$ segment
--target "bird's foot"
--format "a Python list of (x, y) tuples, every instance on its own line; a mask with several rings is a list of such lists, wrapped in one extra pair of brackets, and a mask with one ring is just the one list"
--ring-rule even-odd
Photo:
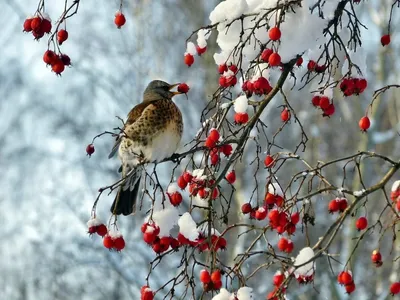
[(172, 162), (177, 163), (179, 163), (181, 159), (180, 154), (178, 153), (174, 153), (170, 158)]

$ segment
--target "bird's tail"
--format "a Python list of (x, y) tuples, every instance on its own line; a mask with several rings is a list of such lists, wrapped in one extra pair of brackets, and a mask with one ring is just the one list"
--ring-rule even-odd
[(136, 211), (136, 203), (138, 196), (140, 184), (141, 172), (139, 169), (135, 169), (132, 173), (120, 187), (112, 205), (110, 209), (111, 213), (118, 215), (122, 214), (126, 216), (132, 214)]

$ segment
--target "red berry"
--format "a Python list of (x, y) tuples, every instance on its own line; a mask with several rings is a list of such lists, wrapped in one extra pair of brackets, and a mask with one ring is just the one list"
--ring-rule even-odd
[(248, 122), (249, 118), (249, 117), (247, 113), (235, 113), (234, 117), (235, 123), (240, 124), (244, 124)]
[(396, 203), (396, 208), (400, 213), (400, 199), (398, 199)]
[(59, 75), (64, 71), (65, 67), (62, 61), (60, 60), (62, 59), (56, 58), (53, 62), (51, 66), (52, 67), (52, 71), (56, 73), (56, 75)]
[(183, 199), (182, 195), (178, 192), (176, 192), (169, 195), (170, 202), (174, 207), (175, 205), (175, 207), (180, 205)]
[(265, 166), (268, 168), (269, 168), (273, 167), (274, 163), (274, 160), (272, 156), (271, 155), (267, 155), (264, 161)]
[(196, 50), (198, 55), (200, 56), (204, 53), (206, 52), (207, 48), (208, 47), (201, 47), (197, 45), (196, 46)]
[(190, 183), (192, 181), (193, 177), (191, 173), (187, 171), (185, 171), (183, 175), (184, 180), (188, 183)]
[(218, 142), (218, 141), (220, 137), (220, 135), (217, 129), (211, 129), (210, 133), (209, 134), (209, 138), (216, 142)]
[(273, 277), (273, 284), (278, 287), (282, 284), (285, 278), (285, 276), (281, 271), (277, 271)]
[(324, 118), (326, 116), (330, 117), (329, 116), (333, 115), (335, 111), (335, 107), (333, 103), (330, 103), (327, 108), (323, 110), (323, 114)]
[(265, 219), (267, 215), (267, 211), (264, 207), (260, 207), (256, 210), (255, 214), (255, 218), (260, 221)]
[(97, 227), (99, 226), (90, 226), (88, 229), (88, 233), (91, 235), (95, 233), (96, 233)]
[(370, 119), (366, 116), (365, 116), (361, 118), (359, 122), (359, 126), (361, 130), (365, 132), (369, 129), (370, 125)]
[(231, 145), (230, 144), (226, 144), (221, 146), (221, 150), (224, 155), (228, 157), (229, 156), (231, 155), (233, 149)]
[(121, 236), (114, 239), (114, 248), (118, 251), (119, 251), (123, 250), (125, 246), (125, 242), (122, 236)]
[(282, 237), (281, 236), (280, 240), (279, 240), (277, 245), (279, 250), (285, 252), (287, 250), (288, 246), (288, 240), (286, 238)]
[(238, 71), (238, 69), (236, 65), (232, 64), (233, 65), (230, 65), (228, 69), (231, 70), (235, 75)]
[(223, 74), (224, 72), (228, 71), (228, 68), (226, 64), (223, 64), (218, 66), (218, 70), (219, 74)]
[(197, 193), (200, 198), (204, 199), (208, 197), (208, 193), (204, 188), (200, 188), (199, 190), (198, 188), (198, 193)]
[(119, 11), (115, 14), (115, 17), (114, 22), (117, 27), (117, 28), (121, 28), (126, 22), (126, 19), (123, 13)]
[(226, 80), (226, 77), (224, 76), (220, 76), (219, 81), (219, 85), (222, 87), (226, 87), (224, 88), (228, 87)]
[(200, 271), (200, 280), (201, 282), (206, 284), (210, 282), (211, 281), (211, 277), (209, 272), (207, 272), (209, 271), (204, 269)]
[(28, 32), (32, 31), (31, 22), (32, 24), (32, 18), (27, 18), (24, 22), (23, 26), (23, 30), (24, 32)]
[(43, 57), (43, 61), (48, 65), (52, 65), (55, 60), (56, 58), (57, 60), (57, 56), (52, 50), (48, 50), (44, 53)]
[(234, 170), (233, 170), (229, 172), (228, 172), (226, 176), (226, 180), (231, 184), (233, 184), (234, 183), (236, 179), (236, 175)]
[(211, 280), (213, 283), (217, 283), (217, 282), (221, 281), (221, 274), (219, 270), (214, 270), (216, 271), (212, 272), (211, 276)]
[(157, 236), (154, 231), (152, 232), (145, 232), (143, 235), (143, 239), (147, 244), (151, 245), (155, 240)]
[[(33, 31), (40, 30), (41, 25), (42, 21), (41, 17), (37, 16), (35, 16), (31, 21), (31, 28)], [(43, 32), (44, 34), (44, 31)]]
[(33, 37), (34, 35), (35, 40), (38, 40), (44, 36), (44, 32), (41, 28), (40, 26), (38, 29), (32, 31)]
[(99, 224), (101, 225), (96, 226), (96, 231), (98, 235), (103, 237), (104, 236), (106, 235), (108, 231), (107, 227), (103, 224)]
[(286, 241), (288, 242), (285, 252), (287, 253), (291, 253), (293, 251), (294, 247), (294, 243), (290, 240)]
[(394, 282), (396, 283), (392, 283), (390, 287), (390, 292), (392, 296), (397, 294), (400, 293), (400, 282)]
[(315, 68), (315, 72), (319, 73), (323, 73), (326, 69), (326, 66), (324, 65), (316, 65)]
[(252, 211), (252, 207), (250, 203), (246, 203), (242, 205), (241, 210), (243, 214), (247, 214), (251, 212)]
[(295, 225), (299, 222), (300, 218), (300, 216), (298, 212), (296, 212), (292, 214), (291, 217), (291, 223), (293, 223)]
[(345, 289), (347, 294), (350, 294), (355, 291), (356, 287), (354, 283), (354, 282), (353, 280), (350, 284), (346, 285), (345, 284)]
[(311, 60), (310, 60), (307, 65), (307, 69), (310, 71), (314, 71), (317, 65), (317, 63), (315, 61)]
[(111, 237), (111, 236), (107, 234), (103, 239), (103, 243), (104, 247), (108, 249), (112, 249), (114, 246), (114, 241)]
[(68, 32), (66, 30), (62, 29), (58, 31), (57, 36), (58, 43), (61, 45), (62, 43), (68, 39)]
[(171, 238), (170, 243), (171, 248), (174, 249), (178, 249), (180, 246), (180, 244), (178, 240), (174, 238)]
[(273, 50), (268, 48), (266, 49), (264, 49), (261, 55), (261, 60), (265, 61), (263, 62), (268, 62), (269, 60), (270, 55), (273, 53)]
[(41, 25), (41, 29), (42, 29), (44, 33), (50, 33), (52, 28), (52, 25), (50, 20), (45, 18), (42, 21)]
[(171, 241), (171, 237), (167, 236), (162, 237), (159, 241), (159, 243), (161, 248), (161, 252), (163, 252), (167, 251), (170, 245)]
[(279, 217), (280, 215), (278, 210), (276, 209), (271, 210), (268, 214), (268, 217), (272, 226), (274, 227), (278, 226), (279, 222)]
[(211, 149), (215, 147), (216, 145), (216, 141), (209, 137), (207, 137), (207, 138), (204, 145), (209, 149)]
[(235, 85), (236, 85), (237, 81), (237, 80), (236, 76), (229, 76), (231, 77), (227, 77), (226, 80), (226, 86), (231, 86), (231, 87)]
[(374, 250), (372, 253), (371, 258), (372, 262), (377, 266), (375, 267), (379, 267), (383, 264), (382, 260), (382, 256), (380, 252), (378, 250)]
[(219, 194), (219, 190), (218, 187), (215, 187), (212, 192), (212, 196), (210, 197), (214, 200), (217, 199), (220, 193)]
[(154, 294), (152, 290), (149, 290), (151, 289), (147, 287), (146, 289), (141, 288), (143, 289), (143, 292), (141, 292), (141, 299), (139, 300), (153, 300), (154, 298)]
[(277, 53), (272, 53), (270, 56), (268, 61), (270, 66), (274, 67), (275, 66), (279, 66), (281, 63), (281, 58), (279, 54)]
[(348, 202), (346, 198), (341, 198), (339, 201), (339, 208), (340, 212), (342, 212), (346, 210), (348, 206)]
[(320, 108), (324, 110), (328, 108), (330, 104), (330, 101), (328, 97), (324, 96), (320, 97), (320, 99), (319, 104)]
[(276, 196), (274, 194), (270, 193), (266, 193), (265, 199), (264, 200), (266, 205), (270, 207), (274, 207), (273, 206), (276, 202)]
[(95, 149), (93, 144), (89, 144), (86, 148), (86, 151), (87, 155), (91, 156), (95, 151)]
[(194, 56), (192, 54), (188, 53), (186, 54), (185, 54), (184, 58), (184, 62), (189, 68), (194, 62)]
[(286, 227), (286, 232), (290, 235), (294, 234), (296, 230), (296, 226), (292, 223), (288, 223)]
[(337, 279), (339, 284), (344, 285), (350, 285), (353, 280), (352, 275), (347, 271), (343, 271), (340, 273), (339, 274)]
[(318, 96), (314, 96), (312, 99), (312, 103), (315, 107), (319, 107), (320, 105), (320, 101), (321, 97), (317, 95)]
[(278, 27), (274, 27), (270, 29), (268, 33), (269, 34), (269, 38), (274, 41), (275, 41), (279, 40), (281, 36), (281, 32), (279, 28)]
[(368, 83), (366, 79), (363, 78), (356, 82), (356, 87), (359, 91), (361, 94), (367, 87)]
[(217, 290), (221, 289), (222, 285), (222, 281), (220, 280), (221, 281), (213, 282), (213, 286), (215, 290)]
[(215, 166), (216, 165), (217, 165), (220, 159), (218, 154), (213, 154), (215, 155), (210, 155), (210, 161), (211, 165)]
[(69, 56), (65, 54), (61, 54), (60, 57), (61, 60), (65, 66), (69, 66), (71, 65), (71, 61)]
[(299, 57), (296, 62), (297, 67), (298, 66), (301, 66), (303, 62), (303, 58), (301, 57)]
[(190, 89), (189, 86), (185, 83), (180, 83), (177, 88), (177, 91), (181, 93), (185, 93), (186, 94), (189, 90)]
[(221, 237), (219, 239), (218, 237), (217, 244), (217, 250), (220, 249), (225, 250), (226, 248), (227, 242), (225, 238)]
[(340, 205), (338, 199), (334, 199), (329, 202), (329, 206), (328, 207), (329, 213), (333, 213), (339, 211), (340, 207)]
[(186, 188), (188, 184), (188, 183), (185, 179), (183, 175), (182, 175), (178, 177), (177, 184), (182, 190)]
[(359, 217), (361, 218), (357, 219), (356, 223), (356, 227), (359, 231), (363, 230), (368, 227), (368, 222), (366, 218), (364, 217)]
[(391, 39), (389, 34), (385, 34), (387, 35), (383, 35), (381, 38), (381, 42), (382, 46), (385, 46), (390, 44), (390, 41)]
[(281, 120), (284, 122), (288, 122), (286, 121), (290, 120), (291, 115), (289, 110), (286, 108), (284, 108), (281, 113)]

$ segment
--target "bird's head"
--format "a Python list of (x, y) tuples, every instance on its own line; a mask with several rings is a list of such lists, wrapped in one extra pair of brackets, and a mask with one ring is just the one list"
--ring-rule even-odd
[(154, 80), (149, 83), (144, 92), (144, 101), (148, 101), (159, 100), (161, 96), (161, 98), (170, 99), (174, 96), (178, 94), (182, 94), (181, 92), (175, 91), (170, 91), (180, 83), (174, 84), (170, 84), (160, 80)]

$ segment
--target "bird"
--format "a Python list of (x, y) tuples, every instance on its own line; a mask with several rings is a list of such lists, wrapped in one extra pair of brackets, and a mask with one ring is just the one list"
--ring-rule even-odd
[(159, 80), (152, 80), (143, 92), (143, 101), (139, 104), (132, 108), (128, 115), (121, 132), (118, 137), (109, 155), (109, 158), (113, 157), (117, 151), (121, 164), (122, 181), (110, 210), (112, 214), (117, 215), (122, 214), (126, 216), (136, 213), (136, 204), (138, 196), (142, 173), (141, 165), (145, 163), (156, 163), (172, 156), (178, 148), (182, 137), (183, 129), (183, 124), (182, 113), (172, 99), (176, 95), (184, 93), (177, 91), (170, 91), (180, 83), (172, 84)]

